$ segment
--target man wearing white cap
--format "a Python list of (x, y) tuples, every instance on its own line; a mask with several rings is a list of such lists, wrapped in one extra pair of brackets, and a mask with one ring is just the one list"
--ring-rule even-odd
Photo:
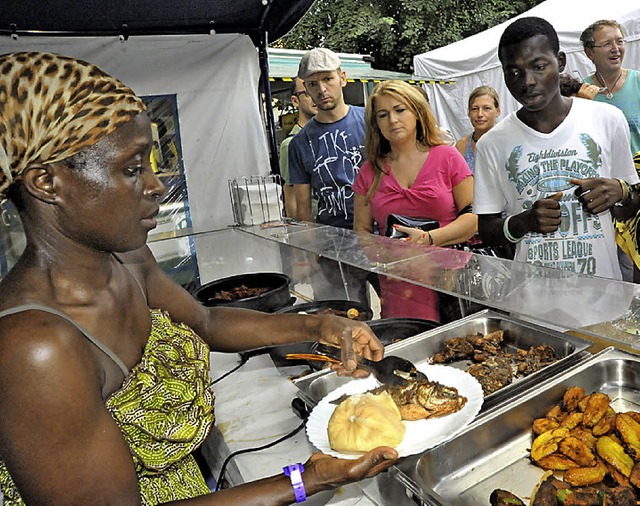
[(299, 64), (298, 77), (304, 81), (305, 88), (319, 111), (292, 140), (289, 146), (290, 179), (294, 186), (297, 205), (296, 218), (303, 221), (314, 221), (311, 210), (311, 191), (318, 199), (318, 210), (315, 222), (352, 229), (354, 193), (351, 186), (364, 159), (364, 134), (365, 130), (364, 107), (346, 105), (342, 90), (347, 85), (346, 74), (342, 69), (339, 57), (333, 52), (324, 48), (316, 48), (306, 53)]

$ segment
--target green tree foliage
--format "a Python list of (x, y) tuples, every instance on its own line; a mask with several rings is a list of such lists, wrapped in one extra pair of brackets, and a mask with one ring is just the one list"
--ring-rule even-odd
[(541, 0), (317, 0), (309, 11), (292, 31), (273, 45), (277, 47), (292, 49), (309, 49), (315, 47), (328, 47), (337, 52), (369, 54), (375, 58), (374, 68), (412, 73), (413, 56), (462, 39), (496, 25), (539, 4)]

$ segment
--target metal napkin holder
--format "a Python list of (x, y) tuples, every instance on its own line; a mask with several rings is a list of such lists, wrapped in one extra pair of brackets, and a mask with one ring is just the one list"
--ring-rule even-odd
[(237, 177), (228, 181), (229, 191), (235, 225), (255, 225), (283, 220), (283, 200), (282, 181), (280, 175), (273, 174), (265, 176), (248, 176)]

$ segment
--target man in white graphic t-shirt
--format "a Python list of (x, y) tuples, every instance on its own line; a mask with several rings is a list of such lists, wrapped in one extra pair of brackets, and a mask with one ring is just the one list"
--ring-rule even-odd
[(617, 257), (612, 216), (624, 219), (634, 214), (640, 205), (640, 197), (630, 185), (638, 183), (629, 146), (629, 131), (624, 115), (615, 107), (586, 100), (561, 96), (558, 76), (565, 68), (565, 54), (559, 51), (558, 33), (545, 19), (526, 16), (515, 21), (503, 33), (498, 49), (506, 86), (522, 107), (484, 135), (477, 145), (474, 202), (474, 212), (479, 215), (479, 232), (485, 244), (517, 243), (515, 260), (585, 274), (616, 279), (622, 279)]

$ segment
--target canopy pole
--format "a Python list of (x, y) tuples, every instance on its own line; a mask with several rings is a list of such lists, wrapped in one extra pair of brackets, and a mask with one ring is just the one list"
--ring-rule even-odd
[(269, 141), (271, 174), (280, 174), (279, 163), (279, 156), (277, 143), (274, 113), (272, 103), (272, 98), (269, 77), (268, 48), (268, 34), (264, 27), (264, 21), (266, 20), (268, 12), (272, 3), (268, 3), (265, 8), (260, 26), (260, 39), (258, 51), (261, 71), (261, 81), (265, 103), (267, 136)]

